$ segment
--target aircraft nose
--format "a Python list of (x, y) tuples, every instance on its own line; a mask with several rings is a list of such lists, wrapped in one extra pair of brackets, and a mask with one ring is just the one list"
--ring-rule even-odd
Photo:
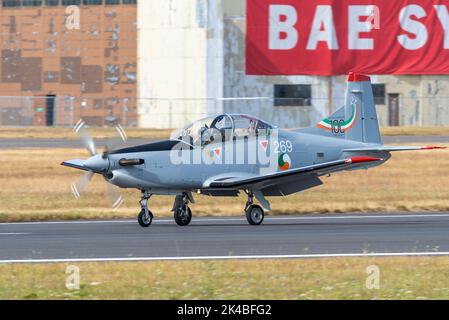
[(109, 161), (107, 158), (103, 158), (102, 155), (98, 154), (90, 158), (83, 163), (83, 167), (84, 166), (89, 169), (96, 172), (106, 172), (109, 168)]

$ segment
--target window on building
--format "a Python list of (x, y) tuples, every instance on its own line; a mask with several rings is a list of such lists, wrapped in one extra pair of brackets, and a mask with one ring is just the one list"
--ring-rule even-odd
[(111, 5), (120, 4), (120, 0), (105, 0), (105, 4), (107, 5)]
[(385, 84), (372, 84), (373, 95), (374, 97), (374, 101), (376, 105), (384, 105), (386, 104), (385, 91)]
[(62, 5), (66, 6), (73, 5), (80, 5), (81, 0), (62, 0)]
[(103, 0), (83, 0), (83, 4), (86, 5), (101, 5), (103, 2)]
[(45, 6), (58, 6), (59, 4), (59, 0), (45, 0)]
[(292, 85), (274, 85), (274, 106), (311, 106), (311, 85), (300, 84), (296, 84)]
[(3, 0), (2, 3), (3, 7), (20, 7), (21, 5), (21, 0)]
[(42, 0), (22, 0), (22, 6), (26, 7), (37, 6), (41, 6), (42, 4)]

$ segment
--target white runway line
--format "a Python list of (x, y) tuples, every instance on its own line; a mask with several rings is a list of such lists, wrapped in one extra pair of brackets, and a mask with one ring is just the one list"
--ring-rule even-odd
[(134, 257), (112, 258), (81, 258), (59, 259), (35, 259), (13, 260), (0, 260), (0, 264), (31, 263), (54, 263), (89, 262), (116, 262), (149, 261), (173, 261), (196, 260), (246, 260), (269, 259), (295, 259), (318, 258), (358, 257), (389, 257), (412, 256), (449, 256), (449, 252), (398, 252), (396, 253), (354, 253), (332, 254), (320, 254), (276, 255), (253, 255), (231, 256), (198, 256), (176, 257)]
[(19, 235), (27, 235), (31, 233), (0, 233), (0, 236), (4, 236)]
[[(400, 218), (404, 219), (411, 218), (427, 218), (444, 217), (449, 218), (449, 213), (442, 213), (440, 214), (406, 214), (384, 215), (381, 214), (377, 215), (353, 215), (331, 216), (297, 216), (291, 217), (283, 216), (279, 217), (273, 216), (269, 216), (264, 219), (267, 221), (299, 220), (316, 220), (349, 219), (370, 219), (393, 218)], [(131, 220), (96, 220), (74, 221), (47, 221), (25, 222), (14, 222), (0, 223), (0, 226), (5, 225), (29, 225), (52, 224), (132, 224), (136, 223), (135, 221), (130, 219)], [(238, 221), (246, 221), (246, 219), (242, 217), (243, 218), (208, 218), (194, 217), (191, 222), (215, 222)], [(173, 222), (173, 219), (155, 219), (152, 224), (165, 223), (169, 223)]]

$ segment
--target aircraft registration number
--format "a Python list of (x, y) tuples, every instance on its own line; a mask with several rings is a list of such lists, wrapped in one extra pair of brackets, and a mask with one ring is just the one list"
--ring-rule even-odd
[(291, 141), (289, 140), (282, 140), (278, 141), (274, 141), (273, 143), (274, 151), (276, 153), (289, 153), (293, 151), (293, 145)]

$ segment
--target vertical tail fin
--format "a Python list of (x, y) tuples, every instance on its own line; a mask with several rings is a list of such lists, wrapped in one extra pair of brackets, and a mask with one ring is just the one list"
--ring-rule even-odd
[(345, 99), (345, 105), (329, 117), (324, 119), (317, 124), (315, 128), (307, 130), (309, 133), (370, 143), (381, 143), (381, 139), (370, 79), (370, 77), (363, 75), (350, 72), (348, 77), (348, 81)]

